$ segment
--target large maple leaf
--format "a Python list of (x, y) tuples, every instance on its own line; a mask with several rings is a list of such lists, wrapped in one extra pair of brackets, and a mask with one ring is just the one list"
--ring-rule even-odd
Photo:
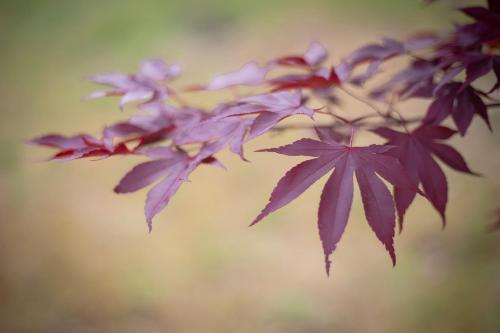
[(348, 220), (353, 198), (353, 176), (356, 174), (368, 223), (378, 238), (385, 245), (394, 265), (396, 260), (393, 242), (395, 223), (395, 209), (391, 194), (379, 176), (395, 186), (414, 192), (419, 192), (418, 188), (413, 183), (398, 160), (386, 153), (394, 148), (390, 146), (373, 145), (366, 147), (355, 147), (339, 144), (330, 137), (322, 135), (320, 141), (309, 139), (302, 139), (291, 144), (276, 148), (261, 150), (291, 156), (310, 156), (315, 158), (301, 163), (289, 170), (279, 182), (272, 193), (268, 204), (251, 224), (256, 223), (272, 212), (286, 205), (296, 198), (320, 178), (333, 169), (335, 169), (323, 189), (318, 214), (318, 224), (320, 236), (323, 246), (327, 274), (331, 264), (329, 257), (335, 249), (343, 233)]
[[(415, 184), (421, 183), (425, 194), (434, 207), (440, 214), (444, 225), (446, 220), (445, 215), (446, 206), (448, 198), (448, 188), (446, 176), (438, 164), (433, 157), (433, 155), (455, 170), (466, 173), (474, 174), (469, 168), (463, 157), (453, 147), (438, 141), (448, 139), (458, 132), (443, 126), (422, 126), (408, 133), (400, 132), (384, 127), (372, 131), (388, 140), (387, 144), (397, 146), (389, 153), (398, 158)], [(396, 188), (394, 194), (399, 220), (400, 229), (402, 229), (404, 216), (408, 208), (415, 198), (415, 193), (402, 188)]]

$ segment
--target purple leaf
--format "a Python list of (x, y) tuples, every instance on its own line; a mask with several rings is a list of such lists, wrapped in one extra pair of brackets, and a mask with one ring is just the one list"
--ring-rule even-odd
[(315, 112), (303, 105), (302, 94), (300, 91), (291, 92), (287, 91), (272, 93), (247, 97), (239, 100), (239, 104), (235, 106), (231, 106), (221, 109), (214, 118), (214, 121), (224, 120), (227, 117), (257, 115), (251, 124), (248, 136), (245, 140), (248, 141), (268, 131), (281, 121), (286, 118), (293, 115), (302, 114), (312, 117)]
[(335, 164), (335, 159), (340, 153), (336, 154), (332, 154), (303, 162), (289, 170), (285, 175), (278, 183), (271, 195), (269, 202), (259, 215), (255, 219), (251, 224), (251, 225), (255, 224), (272, 212), (286, 205), (296, 198), (320, 178), (330, 171)]
[[(444, 224), (448, 189), (445, 175), (439, 166), (432, 158), (431, 154), (435, 155), (448, 165), (456, 170), (471, 174), (473, 174), (462, 157), (456, 150), (449, 146), (435, 140), (444, 140), (449, 138), (457, 132), (442, 126), (422, 126), (410, 133), (405, 133), (399, 132), (386, 128), (379, 128), (373, 131), (388, 140), (388, 144), (398, 147), (389, 153), (398, 158), (411, 180), (415, 184), (422, 183), (424, 192), (426, 196), (442, 217)], [(395, 184), (395, 200), (399, 218), (400, 228), (402, 230), (404, 214), (415, 197), (415, 191), (408, 191), (408, 188), (404, 188)]]
[(243, 66), (237, 71), (219, 75), (213, 78), (207, 86), (206, 89), (211, 90), (217, 90), (235, 86), (240, 85), (254, 86), (262, 84), (269, 69), (265, 67), (261, 67), (255, 62), (249, 62)]
[(487, 112), (487, 108), (482, 100), (476, 93), (473, 88), (467, 87), (462, 91), (458, 94), (457, 99), (456, 107), (452, 111), (452, 116), (454, 121), (458, 128), (461, 135), (465, 135), (466, 132), (472, 121), (473, 116), (476, 114), (480, 116), (485, 121), (491, 131), (491, 126)]
[(366, 219), (379, 240), (384, 244), (392, 260), (394, 266), (396, 262), (396, 258), (393, 243), (395, 223), (395, 216), (393, 200), (389, 191), (385, 185), (375, 174), (369, 167), (358, 167), (356, 170), (356, 176), (359, 186), (362, 198)]
[(148, 192), (144, 211), (149, 230), (150, 232), (152, 229), (152, 221), (153, 217), (166, 207), (172, 197), (178, 190), (182, 183), (186, 181), (189, 174), (196, 166), (192, 163), (179, 163), (171, 168), (169, 174), (160, 182), (156, 185)]
[(325, 258), (325, 265), (327, 274), (329, 274), (331, 263), (329, 258), (335, 249), (344, 231), (347, 224), (352, 204), (353, 192), (353, 178), (354, 166), (351, 158), (346, 158), (340, 163), (338, 163), (334, 171), (325, 185), (322, 192), (318, 212), (318, 225), (320, 237), (323, 247)]
[(175, 64), (171, 65), (165, 64), (162, 60), (156, 59), (149, 59), (142, 62), (140, 68), (140, 75), (144, 77), (155, 81), (159, 81), (172, 80), (176, 78), (181, 74), (182, 70), (180, 66)]
[(122, 178), (114, 190), (117, 193), (127, 193), (136, 191), (151, 184), (166, 174), (170, 167), (179, 162), (178, 160), (172, 159), (161, 159), (150, 161), (137, 165)]
[(469, 63), (466, 68), (466, 80), (463, 84), (463, 86), (469, 85), (476, 80), (481, 77), (487, 74), (492, 70), (493, 66), (493, 60), (492, 56), (488, 55), (481, 55), (478, 59)]
[(101, 91), (93, 92), (83, 99), (89, 99), (107, 96), (121, 96), (119, 107), (122, 108), (129, 103), (141, 100), (148, 100), (144, 103), (162, 102), (166, 100), (167, 94), (167, 87), (159, 81), (168, 81), (176, 78), (180, 73), (180, 67), (177, 65), (168, 65), (157, 59), (151, 59), (145, 61), (141, 64), (139, 74), (133, 74), (113, 73), (91, 76), (90, 80), (96, 83), (109, 86), (113, 88), (111, 91)]
[(266, 149), (258, 150), (258, 152), (273, 152), (284, 155), (293, 156), (304, 156), (319, 157), (332, 152), (333, 148), (331, 147), (337, 144), (338, 150), (342, 150), (343, 146), (334, 142), (324, 142), (311, 139), (303, 138), (291, 144), (275, 148), (270, 148)]
[(390, 193), (383, 182), (376, 176), (375, 172), (385, 179), (397, 186), (413, 191), (419, 191), (397, 159), (387, 154), (394, 147), (373, 145), (366, 147), (353, 147), (341, 145), (330, 138), (323, 136), (323, 141), (303, 139), (286, 146), (264, 150), (292, 156), (302, 155), (311, 156), (317, 156), (317, 158), (303, 162), (293, 168), (281, 179), (271, 195), (269, 202), (252, 224), (255, 224), (270, 213), (286, 205), (297, 197), (317, 180), (331, 169), (336, 169), (326, 184), (322, 194), (318, 216), (318, 225), (325, 255), (325, 262), (328, 273), (330, 268), (330, 255), (335, 249), (345, 227), (352, 202), (352, 183), (353, 173), (356, 173), (362, 196), (368, 222), (381, 242), (385, 245), (394, 263), (395, 259), (393, 242), (395, 219), (394, 204)]
[(270, 62), (269, 65), (274, 66), (278, 65), (279, 66), (308, 66), (312, 68), (318, 66), (328, 58), (328, 51), (320, 43), (316, 42), (312, 42), (309, 47), (307, 51), (302, 55), (297, 55), (287, 56), (281, 57)]
[(304, 53), (304, 58), (307, 63), (312, 66), (316, 66), (320, 64), (325, 61), (328, 57), (328, 52), (324, 47), (324, 46), (317, 42), (313, 42), (309, 47), (305, 54)]

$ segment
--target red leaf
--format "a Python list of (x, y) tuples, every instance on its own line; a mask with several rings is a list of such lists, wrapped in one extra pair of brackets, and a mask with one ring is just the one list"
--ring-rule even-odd
[(266, 132), (287, 117), (294, 115), (303, 114), (312, 118), (314, 111), (304, 106), (303, 96), (300, 90), (292, 92), (286, 91), (258, 95), (240, 99), (238, 105), (229, 106), (221, 109), (213, 119), (215, 123), (222, 121), (227, 121), (227, 117), (257, 115), (251, 123), (250, 129), (246, 141), (250, 140)]
[(293, 200), (327, 172), (334, 168), (335, 170), (323, 189), (318, 216), (318, 225), (325, 255), (326, 269), (329, 273), (330, 263), (329, 256), (334, 251), (346, 225), (351, 205), (353, 188), (352, 183), (353, 174), (356, 173), (368, 222), (381, 242), (385, 245), (394, 263), (395, 259), (393, 241), (395, 221), (394, 206), (391, 195), (385, 185), (378, 177), (382, 177), (395, 186), (412, 191), (419, 192), (397, 159), (386, 154), (393, 148), (388, 146), (353, 147), (342, 145), (324, 137), (323, 141), (303, 139), (286, 146), (264, 150), (291, 156), (303, 155), (317, 157), (303, 162), (291, 169), (278, 183), (271, 196), (267, 205), (252, 224), (256, 223), (270, 213), (284, 206)]
[(445, 84), (437, 93), (437, 97), (429, 107), (423, 123), (429, 124), (438, 125), (447, 117), (451, 115), (453, 120), (462, 136), (465, 134), (472, 121), (473, 116), (477, 114), (485, 121), (491, 131), (491, 126), (488, 115), (486, 106), (484, 102), (474, 89), (470, 86), (464, 86), (457, 82)]
[(304, 55), (295, 55), (282, 57), (275, 60), (270, 63), (270, 65), (292, 66), (307, 67), (314, 67), (319, 65), (326, 60), (328, 56), (328, 52), (321, 44), (313, 41)]
[(353, 163), (351, 158), (347, 158), (337, 165), (334, 171), (326, 183), (321, 195), (320, 203), (318, 213), (318, 225), (320, 232), (320, 238), (322, 242), (325, 258), (326, 273), (329, 274), (331, 262), (329, 256), (336, 248), (337, 244), (340, 240), (347, 224), (352, 203), (353, 193)]
[(289, 90), (302, 88), (313, 89), (324, 89), (332, 87), (340, 84), (340, 80), (337, 75), (333, 68), (327, 72), (329, 73), (316, 73), (304, 75), (296, 75), (284, 76), (270, 81), (270, 83), (274, 85), (273, 91)]
[(117, 193), (127, 193), (136, 191), (151, 184), (160, 178), (175, 164), (179, 162), (177, 159), (159, 159), (157, 160), (150, 161), (137, 165), (122, 178), (114, 190)]
[[(410, 178), (415, 184), (422, 183), (424, 192), (430, 201), (441, 216), (444, 224), (448, 189), (446, 177), (442, 170), (430, 155), (434, 155), (452, 168), (459, 171), (471, 174), (475, 174), (470, 170), (462, 156), (452, 147), (436, 140), (442, 140), (450, 138), (456, 132), (448, 128), (441, 126), (422, 126), (410, 133), (398, 132), (388, 128), (379, 128), (373, 131), (388, 140), (388, 144), (398, 147), (391, 151), (391, 155), (397, 157), (406, 170)], [(414, 191), (409, 191), (397, 186), (394, 193), (399, 219), (400, 230), (402, 229), (404, 216), (407, 209), (412, 202), (415, 196)]]
[(207, 86), (202, 88), (209, 90), (216, 90), (223, 89), (240, 85), (254, 86), (262, 84), (269, 69), (265, 67), (261, 67), (255, 62), (249, 62), (236, 71), (224, 74), (219, 75), (213, 78)]

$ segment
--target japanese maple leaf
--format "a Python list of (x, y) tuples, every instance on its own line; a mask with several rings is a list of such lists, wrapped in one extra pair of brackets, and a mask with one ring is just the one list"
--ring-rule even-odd
[(205, 145), (193, 158), (183, 151), (173, 151), (169, 149), (161, 147), (157, 147), (140, 151), (142, 154), (156, 157), (156, 159), (137, 165), (124, 176), (114, 190), (117, 193), (127, 193), (134, 192), (158, 181), (160, 181), (148, 191), (144, 210), (149, 231), (152, 231), (152, 222), (154, 217), (167, 206), (171, 199), (179, 189), (182, 184), (187, 181), (190, 174), (201, 164), (210, 164), (220, 166), (222, 165), (212, 156), (226, 146), (227, 142), (217, 142)]
[(366, 219), (379, 240), (385, 245), (394, 265), (396, 260), (393, 242), (395, 223), (395, 212), (393, 200), (391, 194), (380, 177), (397, 187), (401, 187), (414, 192), (419, 192), (418, 188), (413, 184), (403, 167), (397, 159), (386, 154), (393, 148), (389, 146), (372, 145), (367, 147), (356, 147), (341, 145), (328, 136), (322, 135), (320, 141), (309, 139), (301, 139), (289, 145), (276, 148), (261, 150), (291, 156), (309, 156), (314, 158), (301, 163), (290, 169), (278, 183), (271, 195), (267, 205), (252, 223), (252, 225), (258, 222), (270, 213), (286, 205), (296, 198), (320, 178), (334, 169), (322, 191), (318, 215), (318, 226), (325, 257), (326, 270), (329, 274), (330, 264), (329, 257), (335, 249), (343, 233), (347, 223), (352, 203), (353, 191), (353, 176), (356, 175), (362, 198)]
[(51, 158), (58, 160), (70, 160), (91, 157), (105, 158), (113, 155), (122, 154), (133, 154), (139, 148), (144, 145), (154, 143), (165, 139), (172, 135), (175, 129), (185, 123), (190, 123), (194, 119), (199, 119), (198, 113), (194, 113), (189, 110), (174, 113), (162, 113), (134, 116), (123, 122), (119, 122), (104, 128), (101, 139), (99, 139), (87, 134), (82, 134), (68, 137), (57, 134), (51, 134), (32, 139), (27, 143), (61, 149), (60, 151)]
[[(433, 157), (436, 157), (450, 167), (458, 171), (471, 174), (476, 174), (469, 169), (467, 164), (459, 152), (452, 147), (439, 141), (448, 139), (458, 132), (449, 128), (441, 126), (422, 126), (409, 133), (400, 132), (384, 127), (375, 129), (373, 132), (384, 138), (388, 139), (387, 144), (392, 145), (398, 148), (391, 150), (390, 154), (398, 158), (407, 171), (412, 181), (416, 184), (422, 183), (423, 191), (429, 200), (442, 217), (443, 225), (445, 224), (445, 213), (448, 196), (448, 188), (446, 176), (438, 164)], [(394, 194), (399, 220), (400, 231), (403, 226), (403, 221), (405, 213), (415, 197), (415, 193), (406, 189), (395, 187)]]
[(125, 104), (140, 100), (148, 99), (148, 103), (155, 101), (164, 101), (167, 95), (167, 88), (159, 82), (163, 81), (168, 81), (176, 78), (180, 74), (181, 70), (178, 65), (166, 65), (163, 61), (156, 59), (150, 59), (145, 61), (141, 64), (139, 72), (135, 74), (114, 73), (95, 75), (89, 79), (96, 83), (109, 86), (113, 88), (111, 91), (95, 91), (88, 95), (85, 99), (90, 99), (108, 96), (121, 96), (119, 107), (123, 108)]
[(26, 143), (36, 145), (61, 149), (50, 159), (55, 160), (73, 160), (83, 158), (95, 157), (96, 158), (106, 158), (113, 155), (131, 154), (133, 152), (123, 143), (119, 143), (113, 146), (86, 134), (77, 135), (69, 137), (57, 134), (49, 134), (29, 140)]
[(273, 91), (277, 91), (297, 89), (303, 88), (315, 90), (321, 90), (330, 88), (339, 85), (341, 82), (334, 68), (328, 69), (322, 68), (310, 73), (304, 74), (287, 75), (276, 78), (269, 81), (273, 86)]
[[(239, 85), (256, 86), (262, 84), (269, 69), (268, 67), (259, 66), (256, 62), (252, 61), (244, 65), (236, 71), (215, 76), (209, 83), (206, 87), (199, 87), (200, 89), (215, 90), (223, 89)], [(191, 90), (197, 90), (196, 88)]]
[[(161, 165), (148, 165), (148, 177), (143, 173), (143, 169), (133, 169), (120, 183), (117, 188), (117, 192), (127, 191), (131, 187), (123, 185), (126, 180), (131, 179), (135, 180), (134, 185), (142, 187), (144, 180), (147, 180), (146, 186), (163, 176), (164, 178), (149, 191), (147, 197), (145, 207), (145, 213), (148, 226), (151, 232), (153, 217), (167, 206), (173, 196), (184, 182), (188, 181), (188, 177), (196, 168), (202, 164), (208, 164), (218, 166), (222, 166), (213, 155), (230, 145), (234, 144), (234, 138), (229, 135), (213, 142), (204, 144), (198, 153), (194, 156), (190, 156), (184, 152), (179, 152), (173, 156), (169, 154), (163, 162), (157, 162)], [(235, 129), (234, 133), (238, 133), (238, 129)], [(132, 191), (137, 189), (132, 186)]]
[(115, 193), (127, 193), (136, 191), (149, 185), (157, 181), (162, 177), (164, 178), (148, 192), (145, 208), (145, 213), (149, 231), (152, 229), (152, 218), (168, 205), (169, 201), (196, 166), (190, 160), (188, 155), (183, 152), (176, 152), (168, 151), (162, 158), (142, 163), (136, 166), (123, 177), (115, 188)]
[(173, 140), (176, 145), (199, 143), (208, 143), (215, 142), (227, 144), (231, 151), (239, 155), (242, 160), (246, 160), (243, 154), (243, 145), (245, 141), (245, 137), (250, 129), (253, 119), (241, 119), (237, 117), (231, 117), (223, 118), (211, 117), (191, 127), (185, 128), (174, 135)]
[(496, 5), (490, 5), (490, 10), (483, 7), (468, 7), (460, 9), (462, 12), (475, 20), (473, 23), (465, 25), (459, 26), (456, 28), (455, 35), (456, 43), (460, 46), (466, 48), (473, 48), (478, 46), (482, 43), (487, 43), (493, 41), (497, 41), (500, 36), (500, 15), (498, 12), (498, 1), (490, 1)]
[[(385, 38), (382, 43), (374, 44), (370, 44), (360, 48), (355, 51), (348, 57), (342, 60), (340, 64), (334, 67), (342, 81), (349, 81), (354, 84), (358, 85), (362, 85), (375, 75), (380, 72), (380, 66), (385, 62), (391, 59), (406, 53), (437, 46), (442, 41), (442, 37), (433, 34), (425, 33), (419, 33), (402, 42), (393, 39)], [(403, 72), (396, 78), (399, 82), (403, 79), (408, 80), (413, 80), (418, 73), (411, 70)], [(354, 76), (353, 73), (359, 66), (364, 64), (368, 65), (364, 73)], [(422, 64), (416, 64), (421, 67)]]
[(312, 42), (309, 47), (307, 51), (302, 55), (294, 55), (281, 57), (277, 59), (270, 62), (270, 65), (291, 66), (297, 66), (314, 67), (319, 65), (327, 59), (328, 55), (328, 51), (324, 47), (324, 46), (317, 42)]
[[(201, 149), (192, 157), (178, 147), (174, 150), (166, 147), (139, 147), (135, 152), (155, 159), (138, 165), (125, 176), (115, 188), (115, 192), (120, 193), (134, 192), (155, 182), (162, 178), (148, 193), (144, 209), (149, 230), (151, 231), (153, 217), (167, 206), (173, 196), (196, 168), (202, 164), (207, 164), (224, 167), (213, 155), (228, 147), (235, 153), (240, 155), (244, 160), (242, 147), (244, 136), (248, 128), (248, 120), (232, 118), (217, 122), (223, 125), (212, 131), (196, 133), (192, 136), (184, 136), (182, 144), (187, 143), (202, 143)], [(203, 127), (197, 128), (202, 130), (214, 126), (215, 122), (203, 122)], [(188, 132), (196, 132), (197, 127), (189, 128)]]
[(264, 133), (276, 125), (277, 123), (290, 116), (298, 114), (303, 114), (312, 117), (315, 112), (305, 106), (302, 94), (300, 90), (292, 91), (285, 91), (272, 93), (247, 97), (239, 100), (237, 105), (221, 109), (215, 118), (235, 117), (233, 116), (257, 115), (253, 121), (248, 134), (247, 141), (252, 139)]
[[(445, 49), (440, 51), (442, 57), (435, 69), (446, 71), (438, 85), (435, 88), (435, 94), (444, 86), (452, 81), (452, 79), (465, 70), (466, 77), (458, 91), (459, 92), (469, 86), (478, 79), (490, 73), (492, 70), (496, 72), (495, 66), (496, 67), (500, 61), (500, 57), (495, 55), (485, 54), (478, 51), (470, 51), (457, 53), (456, 49), (450, 48), (447, 54)], [(453, 63), (456, 65), (452, 67)]]
[(488, 92), (489, 93), (491, 93), (500, 88), (500, 57), (496, 57), (493, 61), (493, 71), (496, 77), (496, 81), (493, 86)]
[(403, 100), (414, 97), (424, 97), (428, 98), (432, 97), (436, 86), (433, 81), (434, 76), (437, 70), (435, 65), (432, 62), (423, 60), (416, 60), (409, 67), (402, 70), (393, 76), (390, 80), (378, 87), (370, 93), (370, 96), (377, 99), (384, 97), (391, 93), (397, 93), (399, 97), (399, 100)]
[[(350, 79), (350, 82), (358, 85), (362, 85), (379, 71), (379, 67), (387, 60), (405, 52), (405, 45), (402, 43), (395, 40), (386, 38), (381, 44), (371, 44), (363, 47), (353, 52), (348, 58), (343, 60), (335, 69), (342, 74), (342, 81)], [(351, 78), (354, 69), (360, 65), (368, 62), (368, 67), (364, 73), (355, 77)]]
[(438, 92), (436, 98), (429, 107), (426, 115), (424, 119), (424, 124), (437, 125), (449, 116), (451, 116), (459, 131), (462, 136), (465, 134), (472, 121), (474, 115), (479, 115), (485, 122), (491, 131), (491, 126), (486, 106), (483, 100), (471, 86), (464, 86), (458, 82), (454, 82), (444, 85)]
[(190, 113), (183, 110), (174, 111), (173, 108), (167, 111), (165, 109), (155, 111), (149, 110), (147, 114), (133, 116), (123, 122), (116, 123), (103, 129), (102, 137), (105, 145), (112, 146), (114, 141), (118, 139), (124, 142), (129, 142), (136, 141), (139, 145), (148, 144), (168, 138), (179, 125), (179, 116), (187, 117)]

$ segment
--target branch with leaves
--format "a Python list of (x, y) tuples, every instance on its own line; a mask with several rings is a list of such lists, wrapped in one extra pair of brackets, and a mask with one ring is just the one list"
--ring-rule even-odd
[[(147, 224), (151, 232), (154, 217), (167, 206), (170, 200), (195, 169), (204, 165), (222, 166), (216, 155), (227, 148), (245, 161), (244, 148), (246, 143), (268, 132), (306, 129), (318, 139), (304, 138), (285, 146), (260, 150), (284, 155), (313, 157), (288, 170), (272, 192), (268, 203), (252, 224), (259, 222), (269, 214), (287, 205), (323, 176), (331, 173), (322, 191), (318, 214), (318, 226), (328, 273), (330, 268), (330, 257), (341, 238), (349, 217), (353, 196), (354, 176), (358, 184), (367, 221), (395, 264), (394, 237), (397, 217), (402, 231), (405, 213), (418, 194), (425, 197), (441, 216), (444, 226), (448, 191), (447, 179), (437, 160), (460, 172), (476, 176), (459, 152), (445, 142), (455, 135), (465, 136), (475, 115), (481, 118), (490, 130), (489, 111), (499, 106), (498, 92), (500, 85), (500, 7), (497, 1), (489, 1), (489, 7), (470, 7), (459, 9), (470, 19), (469, 23), (456, 26), (452, 32), (417, 34), (403, 41), (388, 39), (358, 49), (333, 66), (326, 66), (328, 51), (318, 42), (313, 42), (304, 54), (284, 56), (261, 64), (250, 62), (233, 72), (216, 76), (208, 84), (176, 87), (173, 82), (181, 73), (180, 67), (154, 59), (143, 61), (137, 74), (114, 73), (92, 76), (91, 80), (111, 89), (91, 93), (86, 99), (118, 95), (120, 109), (132, 102), (138, 113), (123, 121), (105, 128), (99, 137), (83, 134), (74, 136), (46, 135), (30, 140), (31, 144), (52, 147), (58, 149), (52, 160), (102, 159), (117, 155), (140, 155), (149, 160), (136, 166), (124, 176), (114, 190), (118, 193), (129, 193), (153, 184), (147, 195), (145, 210)], [(187, 95), (202, 91), (213, 91), (247, 86), (260, 92), (223, 101), (212, 109), (202, 109), (192, 106)], [(380, 76), (383, 65), (395, 59), (405, 60), (407, 64), (375, 89), (366, 89), (365, 84)], [(385, 139), (385, 144), (360, 147), (354, 145), (357, 134), (367, 130)], [(400, 102), (423, 98), (429, 101), (429, 107), (416, 115), (401, 111)], [(338, 113), (344, 99), (352, 99), (363, 105), (364, 114), (348, 117)], [(484, 92), (476, 86), (476, 80), (491, 74), (495, 76), (495, 84)], [(292, 117), (309, 117), (308, 123), (296, 125), (281, 125), (280, 121)], [(456, 129), (442, 125), (450, 118)], [(382, 179), (386, 180), (393, 188), (392, 194)], [(328, 122), (318, 122), (318, 117), (329, 118)]]

